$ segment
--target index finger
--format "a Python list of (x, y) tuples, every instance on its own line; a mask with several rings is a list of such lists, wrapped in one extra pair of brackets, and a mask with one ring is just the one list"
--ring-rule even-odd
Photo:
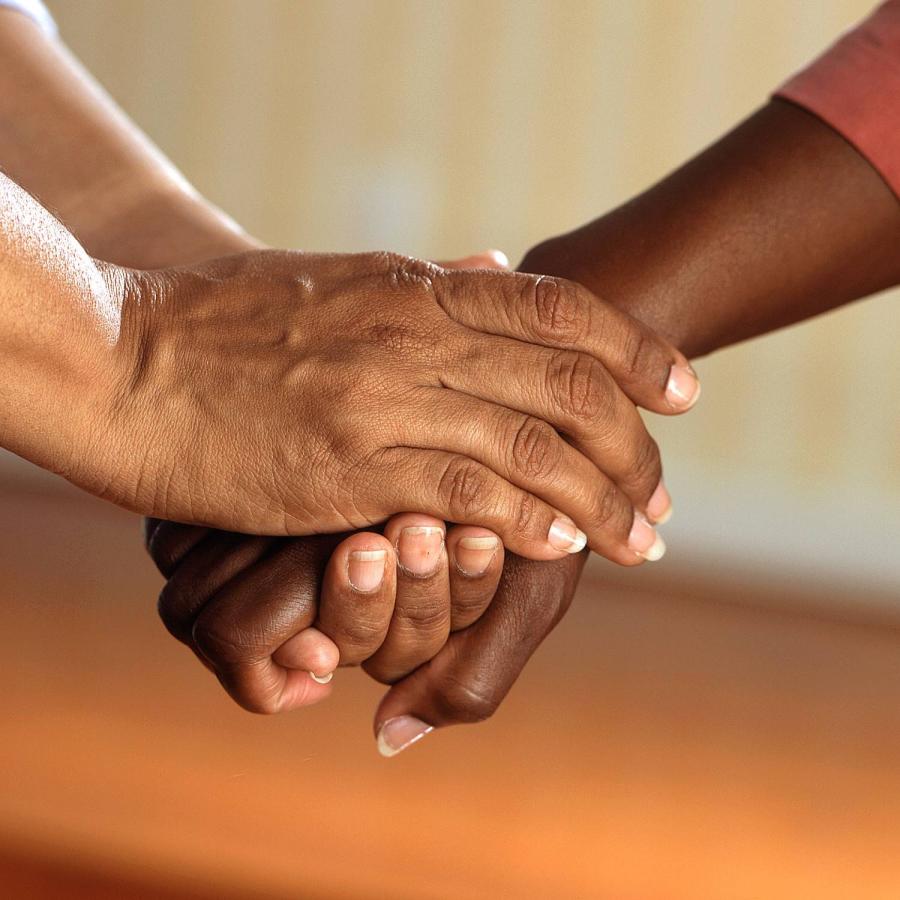
[(594, 356), (607, 368), (626, 395), (636, 404), (654, 412), (671, 415), (685, 412), (695, 404), (700, 394), (700, 385), (695, 372), (683, 354), (645, 325), (578, 284), (559, 277), (481, 270), (474, 281), (471, 272), (443, 270), (432, 279), (437, 300), (451, 318), (471, 329), (556, 348), (577, 350)]

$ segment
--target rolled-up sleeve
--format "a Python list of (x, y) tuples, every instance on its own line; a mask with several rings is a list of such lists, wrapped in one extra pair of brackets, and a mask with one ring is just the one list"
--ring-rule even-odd
[(774, 94), (805, 108), (825, 121), (863, 154), (886, 181), (896, 195), (900, 198), (900, 0), (889, 0), (877, 8), (871, 16), (841, 38), (818, 59), (790, 79)]
[(57, 32), (57, 28), (53, 18), (46, 6), (39, 0), (0, 0), (0, 9), (12, 9), (27, 15), (40, 25), (47, 32), (55, 36)]

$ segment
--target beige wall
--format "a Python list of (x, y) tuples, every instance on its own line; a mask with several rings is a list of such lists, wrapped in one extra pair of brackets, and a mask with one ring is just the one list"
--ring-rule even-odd
[[(58, 0), (50, 3), (66, 39), (119, 100), (199, 186), (251, 230), (275, 245), (337, 249), (388, 247), (426, 256), (450, 255), (498, 244), (516, 257), (537, 239), (591, 217), (639, 190), (757, 106), (774, 86), (871, 7), (870, 0), (617, 0), (534, 2), (360, 2), (290, 2), (286, 0)], [(794, 331), (721, 354), (700, 364), (706, 392), (692, 419), (658, 425), (679, 514), (670, 529), (672, 550), (738, 557), (755, 566), (790, 561), (823, 575), (843, 571), (900, 584), (900, 412), (900, 367), (897, 362), (900, 310), (895, 298), (882, 298)]]

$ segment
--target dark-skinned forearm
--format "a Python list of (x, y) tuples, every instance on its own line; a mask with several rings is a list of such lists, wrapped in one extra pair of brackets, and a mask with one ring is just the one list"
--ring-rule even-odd
[[(900, 203), (870, 164), (836, 132), (811, 114), (784, 101), (773, 101), (702, 154), (635, 199), (577, 230), (539, 245), (528, 254), (520, 267), (529, 272), (560, 275), (578, 280), (658, 330), (692, 357), (817, 314), (900, 283)], [(537, 576), (539, 563), (509, 557), (507, 565)], [(580, 560), (559, 562), (577, 579)]]
[(523, 261), (524, 270), (574, 278), (664, 334), (689, 355), (699, 355), (809, 317), (900, 283), (900, 204), (881, 177), (853, 147), (821, 120), (786, 101), (774, 100), (718, 142), (645, 193), (582, 228), (539, 245)]

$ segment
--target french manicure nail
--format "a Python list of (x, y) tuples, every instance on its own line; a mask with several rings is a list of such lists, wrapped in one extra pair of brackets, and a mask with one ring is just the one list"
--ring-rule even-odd
[(472, 576), (478, 576), (483, 575), (490, 565), (496, 553), (499, 543), (498, 538), (491, 536), (468, 536), (460, 539), (457, 544), (455, 556), (457, 568), (465, 575)]
[(440, 562), (444, 541), (444, 533), (442, 528), (435, 526), (408, 526), (401, 531), (397, 544), (398, 561), (401, 567), (410, 574), (420, 577), (431, 575), (437, 568)]
[(548, 535), (548, 541), (553, 548), (573, 554), (579, 552), (586, 546), (587, 540), (586, 534), (577, 528), (573, 522), (567, 518), (559, 517), (552, 522)]
[(628, 547), (639, 556), (649, 561), (657, 561), (662, 558), (666, 550), (665, 543), (656, 531), (642, 515), (636, 513), (628, 541)]
[(388, 720), (382, 724), (377, 736), (377, 747), (380, 754), (385, 757), (392, 757), (416, 743), (434, 730), (432, 726), (412, 716), (399, 716)]
[(692, 367), (675, 364), (671, 367), (666, 388), (666, 398), (671, 407), (678, 410), (687, 410), (694, 406), (699, 398), (701, 391), (700, 383)]
[(334, 672), (331, 672), (325, 675), (321, 676), (317, 675), (313, 672), (309, 672), (310, 677), (316, 682), (323, 685), (327, 684), (331, 682), (334, 676)]
[(661, 480), (658, 486), (649, 500), (647, 508), (647, 513), (650, 519), (658, 525), (662, 525), (669, 521), (673, 511), (671, 498), (664, 484)]
[(376, 590), (381, 586), (384, 576), (385, 561), (387, 553), (385, 549), (379, 550), (359, 550), (350, 552), (348, 560), (348, 581), (353, 589), (362, 593), (370, 593)]

